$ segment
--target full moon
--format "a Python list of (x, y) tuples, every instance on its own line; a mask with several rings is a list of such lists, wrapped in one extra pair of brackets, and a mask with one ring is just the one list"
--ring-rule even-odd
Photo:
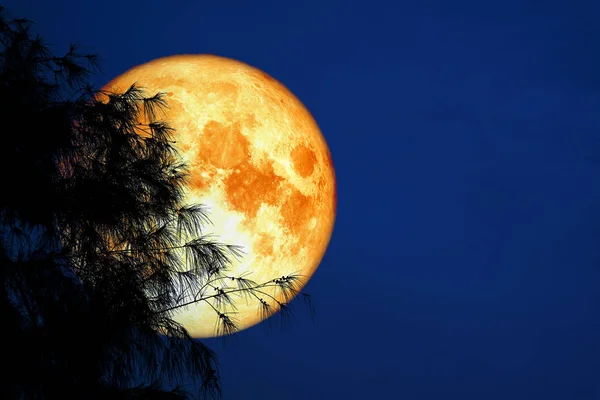
[[(186, 202), (209, 206), (212, 225), (204, 226), (204, 231), (215, 236), (219, 242), (242, 246), (245, 254), (238, 260), (233, 259), (227, 275), (244, 276), (258, 283), (296, 273), (301, 275), (300, 288), (306, 284), (319, 265), (328, 245), (333, 229), (337, 204), (335, 175), (330, 152), (321, 131), (306, 107), (282, 84), (261, 70), (235, 60), (212, 55), (179, 55), (157, 59), (133, 68), (109, 82), (103, 89), (114, 92), (124, 92), (134, 83), (143, 88), (148, 96), (162, 91), (169, 106), (163, 119), (174, 129), (175, 146), (188, 166), (190, 174), (186, 191)], [(193, 337), (202, 338), (218, 336), (215, 328), (218, 317), (214, 309), (203, 301), (181, 309), (174, 317)], [(239, 330), (258, 324), (262, 320), (258, 300), (234, 296), (236, 309), (232, 316)]]

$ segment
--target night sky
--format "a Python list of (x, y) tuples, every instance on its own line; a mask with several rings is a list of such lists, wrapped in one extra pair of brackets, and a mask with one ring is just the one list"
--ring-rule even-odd
[(98, 87), (132, 67), (156, 58), (181, 53), (209, 53), (234, 58), (262, 69), (286, 85), (312, 112), (330, 146), (338, 180), (338, 216), (328, 252), (306, 289), (315, 299), (317, 322), (300, 306), (288, 332), (270, 331), (262, 324), (240, 333), (227, 345), (216, 339), (206, 341), (219, 355), (225, 399), (298, 400), (314, 399), (491, 400), (600, 400), (600, 22), (599, 0), (561, 1), (397, 1), (285, 0), (263, 1), (121, 0), (85, 1), (13, 0), (4, 3), (11, 14), (36, 21), (36, 30), (61, 54), (73, 40), (104, 59), (104, 73), (93, 80)]

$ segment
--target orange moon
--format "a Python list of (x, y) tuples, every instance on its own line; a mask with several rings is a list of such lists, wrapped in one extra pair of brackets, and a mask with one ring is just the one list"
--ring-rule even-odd
[[(302, 275), (301, 288), (305, 285), (319, 265), (329, 243), (334, 224), (337, 203), (335, 174), (329, 149), (321, 131), (308, 110), (285, 86), (261, 70), (235, 60), (212, 55), (177, 55), (154, 60), (133, 68), (109, 82), (103, 90), (122, 92), (135, 83), (144, 89), (147, 95), (164, 92), (169, 107), (163, 120), (175, 130), (175, 145), (189, 167), (190, 174), (186, 197), (187, 203), (200, 203), (209, 207), (212, 224), (204, 227), (204, 232), (215, 235), (220, 242), (243, 246), (245, 254), (240, 260), (234, 261), (227, 275), (245, 277), (259, 283), (295, 273)], [(182, 309), (173, 318), (187, 329), (193, 337), (202, 338), (218, 336), (215, 328), (218, 316), (208, 303), (200, 302)], [(236, 309), (232, 317), (240, 331), (261, 322), (258, 300), (239, 298), (235, 303)]]

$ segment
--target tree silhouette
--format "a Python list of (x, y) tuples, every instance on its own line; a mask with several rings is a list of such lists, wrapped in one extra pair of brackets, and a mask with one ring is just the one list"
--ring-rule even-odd
[[(220, 317), (217, 334), (226, 335), (236, 332), (233, 296), (243, 295), (257, 298), (265, 318), (278, 310), (283, 322), (290, 314), (289, 302), (298, 292), (298, 274), (257, 283), (243, 277), (227, 276), (227, 269), (233, 258), (244, 256), (239, 247), (221, 243), (202, 233), (202, 226), (209, 221), (206, 209), (200, 205), (183, 203), (187, 169), (172, 144), (172, 129), (157, 118), (167, 105), (161, 93), (146, 97), (140, 88), (133, 86), (121, 94), (95, 91), (87, 83), (88, 75), (99, 68), (96, 56), (80, 53), (73, 44), (65, 57), (54, 56), (39, 37), (32, 37), (28, 20), (9, 19), (2, 8), (0, 18), (0, 118), (3, 133), (0, 153), (3, 187), (0, 191), (0, 316), (5, 371), (2, 398), (48, 399), (61, 397), (130, 399), (137, 398), (185, 398), (185, 392), (160, 390), (162, 380), (173, 381), (188, 377), (198, 382), (200, 398), (221, 397), (216, 355), (171, 318), (178, 308), (191, 302), (206, 301)], [(275, 299), (274, 290), (282, 291), (285, 302)], [(133, 387), (135, 380), (151, 383), (145, 386)]]

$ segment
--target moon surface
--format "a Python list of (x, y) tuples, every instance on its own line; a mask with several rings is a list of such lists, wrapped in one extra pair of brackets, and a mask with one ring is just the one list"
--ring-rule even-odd
[[(295, 273), (302, 275), (300, 287), (304, 286), (316, 270), (326, 250), (333, 230), (337, 203), (335, 174), (329, 149), (320, 129), (307, 109), (285, 86), (264, 72), (239, 61), (212, 55), (179, 55), (157, 59), (133, 68), (109, 82), (103, 89), (121, 93), (135, 83), (144, 89), (148, 96), (162, 91), (169, 106), (164, 119), (175, 131), (175, 145), (189, 167), (190, 173), (186, 197), (187, 203), (200, 203), (209, 207), (212, 224), (204, 227), (204, 232), (214, 234), (221, 243), (243, 246), (245, 254), (240, 260), (235, 260), (227, 275), (245, 277), (259, 283)], [(209, 304), (198, 302), (173, 315), (195, 338), (217, 337), (216, 325), (218, 316)], [(262, 321), (258, 300), (234, 297), (236, 309), (232, 317), (241, 331)], [(283, 296), (273, 294), (282, 302)]]

